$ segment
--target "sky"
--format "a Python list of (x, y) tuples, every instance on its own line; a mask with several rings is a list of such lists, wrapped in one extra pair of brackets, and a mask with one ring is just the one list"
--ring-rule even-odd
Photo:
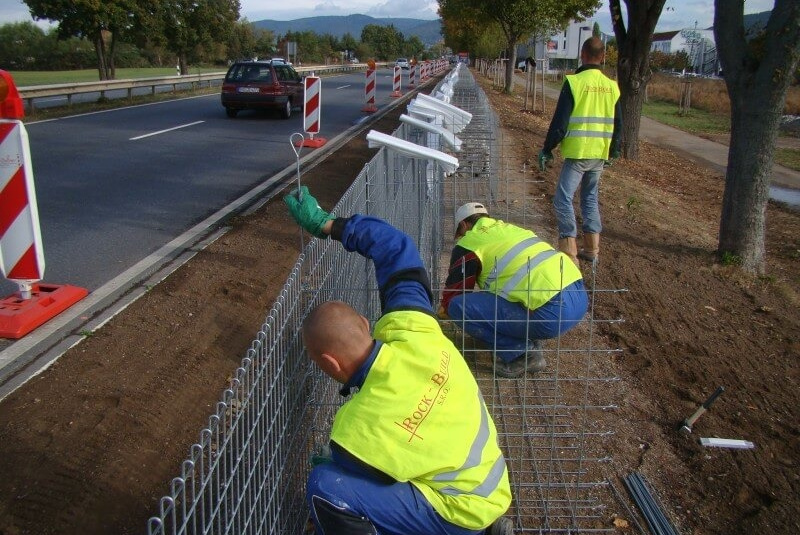
[[(316, 16), (331, 15), (363, 14), (375, 17), (394, 17), (428, 19), (437, 19), (437, 1), (421, 0), (386, 0), (378, 3), (368, 0), (293, 0), (289, 3), (284, 0), (241, 0), (241, 15), (251, 21), (256, 21), (264, 19), (287, 20)], [(693, 27), (708, 28), (713, 24), (714, 0), (667, 0), (655, 31), (670, 31)], [(0, 0), (0, 24), (32, 20), (27, 7), (22, 0)], [(604, 32), (613, 34), (608, 7), (608, 0), (603, 0), (602, 6), (592, 20), (597, 21)], [(752, 13), (770, 10), (774, 5), (774, 0), (745, 0), (745, 13)], [(47, 23), (37, 22), (45, 28)]]

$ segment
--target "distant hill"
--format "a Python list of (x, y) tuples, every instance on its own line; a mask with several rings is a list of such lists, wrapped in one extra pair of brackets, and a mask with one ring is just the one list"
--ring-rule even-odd
[(768, 21), (771, 14), (771, 10), (762, 12), (744, 15), (743, 22), (745, 33), (748, 38), (753, 38), (764, 30), (765, 30)]
[(291, 31), (295, 32), (312, 31), (320, 35), (329, 34), (339, 38), (348, 32), (358, 40), (364, 26), (371, 24), (385, 26), (392, 25), (407, 38), (415, 35), (426, 45), (432, 45), (441, 40), (441, 21), (405, 18), (376, 18), (365, 15), (356, 14), (344, 16), (324, 16), (303, 18), (290, 21), (280, 21), (267, 19), (251, 22), (255, 27), (270, 30), (279, 36)]

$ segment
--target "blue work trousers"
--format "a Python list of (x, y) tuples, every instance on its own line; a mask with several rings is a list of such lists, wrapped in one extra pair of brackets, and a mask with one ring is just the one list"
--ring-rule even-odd
[(448, 316), (452, 319), (470, 335), (493, 349), (496, 355), (504, 361), (509, 362), (524, 354), (532, 341), (554, 338), (566, 332), (581, 321), (588, 308), (588, 296), (582, 280), (578, 280), (563, 289), (546, 303), (533, 311), (518, 303), (508, 301), (490, 292), (481, 291), (463, 293), (453, 298), (448, 307)]
[(559, 238), (577, 237), (577, 227), (575, 214), (573, 206), (573, 198), (580, 185), (580, 205), (582, 217), (582, 229), (584, 233), (600, 233), (602, 229), (598, 200), (598, 187), (604, 164), (604, 159), (566, 159), (563, 164), (556, 187), (553, 203), (557, 219)]
[(315, 525), (317, 534), (334, 535), (347, 535), (343, 533), (331, 533), (320, 528), (314, 506), (321, 498), (344, 513), (368, 519), (376, 529), (378, 535), (482, 535), (486, 530), (471, 530), (460, 527), (445, 521), (435, 510), (420, 491), (410, 483), (406, 482), (385, 483), (347, 470), (335, 462), (327, 462), (314, 467), (309, 477), (307, 488), (307, 499)]

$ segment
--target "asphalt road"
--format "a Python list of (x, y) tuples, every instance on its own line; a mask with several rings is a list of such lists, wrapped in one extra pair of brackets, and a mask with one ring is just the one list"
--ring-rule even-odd
[[(70, 284), (95, 290), (164, 244), (282, 169), (297, 161), (289, 140), (292, 133), (303, 131), (302, 110), (297, 108), (289, 120), (281, 120), (275, 112), (241, 112), (234, 120), (226, 117), (217, 94), (74, 116), (26, 124), (31, 150), (46, 267), (44, 281), (53, 284)], [(321, 137), (332, 138), (364, 118), (364, 73), (358, 73), (322, 78)], [(391, 103), (391, 69), (378, 71), (377, 102), (379, 109)], [(16, 284), (3, 279), (0, 283), (0, 296), (16, 292)]]

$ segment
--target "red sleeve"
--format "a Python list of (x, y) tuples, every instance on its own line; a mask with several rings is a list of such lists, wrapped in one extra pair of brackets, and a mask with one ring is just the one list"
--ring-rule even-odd
[(446, 311), (452, 298), (457, 295), (473, 289), (476, 283), (482, 267), (480, 260), (474, 252), (457, 245), (452, 252), (448, 275), (442, 293), (440, 305)]

